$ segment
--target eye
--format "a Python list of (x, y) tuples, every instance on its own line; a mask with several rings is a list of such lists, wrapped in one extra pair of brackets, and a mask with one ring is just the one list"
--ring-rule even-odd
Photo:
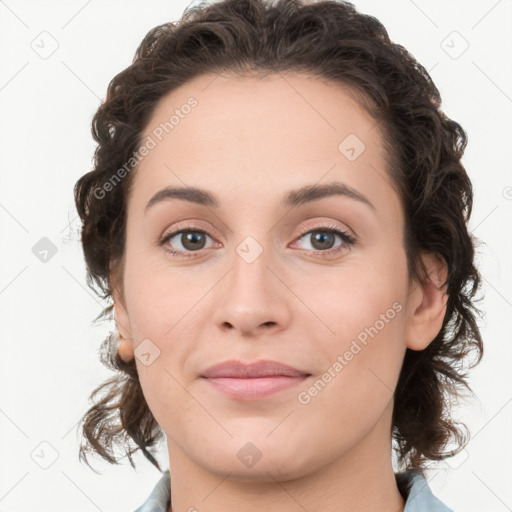
[[(315, 257), (326, 257), (334, 255), (346, 250), (355, 243), (355, 238), (339, 228), (332, 226), (320, 226), (313, 229), (302, 229), (303, 234), (296, 240), (308, 239), (312, 240), (314, 247), (310, 250)], [(158, 245), (165, 246), (166, 251), (172, 255), (178, 257), (194, 257), (194, 252), (198, 252), (204, 249), (207, 237), (212, 238), (206, 232), (193, 226), (187, 226), (179, 230), (174, 231), (163, 236)], [(332, 248), (335, 242), (337, 236), (342, 242), (338, 247)], [(176, 248), (175, 244), (182, 246)], [(169, 249), (170, 245), (174, 249)], [(177, 241), (172, 242), (173, 238)]]
[[(314, 256), (321, 257), (331, 256), (338, 253), (346, 250), (355, 243), (355, 239), (350, 235), (339, 228), (332, 226), (319, 226), (319, 227), (305, 231), (303, 235), (298, 240), (304, 239), (312, 241), (313, 248), (312, 251)], [(337, 247), (333, 248), (336, 238), (341, 239), (343, 243)]]
[(171, 242), (174, 238), (177, 241), (170, 245), (174, 246), (177, 244), (182, 246), (174, 250), (167, 248), (165, 250), (174, 255), (193, 256), (193, 254), (187, 254), (187, 252), (195, 252), (204, 249), (205, 239), (210, 236), (204, 231), (194, 228), (194, 226), (185, 226), (187, 227), (167, 234), (166, 233), (160, 242), (160, 246)]

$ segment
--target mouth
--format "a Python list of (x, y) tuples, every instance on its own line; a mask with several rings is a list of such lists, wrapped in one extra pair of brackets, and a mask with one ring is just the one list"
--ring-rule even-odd
[(311, 374), (288, 365), (274, 361), (259, 361), (247, 364), (234, 360), (229, 360), (213, 366), (204, 371), (201, 377), (215, 390), (232, 399), (239, 400), (260, 400), (296, 386), (308, 378)]

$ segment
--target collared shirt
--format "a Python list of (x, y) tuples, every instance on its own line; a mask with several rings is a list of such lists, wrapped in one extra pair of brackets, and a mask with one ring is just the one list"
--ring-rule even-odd
[[(418, 472), (413, 470), (408, 470), (403, 472), (395, 474), (397, 485), (406, 502), (404, 512), (454, 512), (449, 508), (433, 495), (427, 482), (423, 476)], [(144, 503), (133, 512), (166, 512), (170, 503), (170, 471), (166, 470)]]

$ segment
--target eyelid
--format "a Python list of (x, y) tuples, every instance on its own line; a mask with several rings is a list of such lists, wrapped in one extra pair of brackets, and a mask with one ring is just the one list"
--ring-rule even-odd
[(303, 235), (312, 232), (310, 231), (323, 230), (321, 229), (328, 230), (334, 230), (342, 232), (351, 238), (355, 238), (351, 231), (343, 227), (335, 225), (332, 221), (319, 221), (320, 223), (319, 225), (318, 223), (311, 225), (299, 227), (299, 232), (300, 236), (298, 238)]
[(179, 222), (170, 229), (165, 229), (163, 233), (159, 238), (160, 241), (170, 235), (174, 236), (179, 233), (183, 231), (188, 231), (201, 232), (206, 234), (211, 237), (213, 236), (209, 233), (212, 231), (217, 231), (212, 227), (204, 228), (199, 225), (200, 221), (190, 220), (188, 221), (182, 221), (185, 223), (183, 224)]

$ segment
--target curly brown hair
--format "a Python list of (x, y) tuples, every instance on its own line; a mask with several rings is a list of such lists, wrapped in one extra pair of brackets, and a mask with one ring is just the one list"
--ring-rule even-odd
[[(458, 453), (468, 442), (467, 428), (451, 419), (450, 406), (464, 389), (468, 391), (466, 362), (471, 354), (476, 353), (475, 367), (483, 356), (483, 345), (476, 319), (475, 295), (482, 279), (474, 263), (477, 239), (467, 231), (473, 200), (472, 186), (461, 160), (468, 138), (463, 128), (440, 111), (441, 95), (426, 70), (400, 45), (392, 42), (384, 26), (374, 17), (359, 13), (351, 3), (331, 0), (312, 3), (305, 0), (278, 0), (272, 4), (259, 0), (226, 0), (209, 5), (205, 1), (185, 11), (180, 21), (167, 23), (151, 29), (138, 47), (132, 64), (114, 77), (109, 84), (106, 100), (95, 114), (91, 129), (97, 145), (93, 169), (78, 180), (73, 193), (82, 224), (81, 238), (87, 267), (87, 283), (103, 299), (110, 299), (115, 286), (122, 287), (121, 272), (125, 244), (126, 208), (134, 171), (119, 179), (119, 170), (126, 167), (141, 144), (141, 135), (159, 101), (168, 93), (201, 74), (226, 71), (243, 75), (249, 72), (266, 73), (296, 71), (343, 84), (380, 125), (389, 165), (388, 173), (399, 194), (405, 214), (404, 246), (406, 251), (409, 278), (420, 278), (426, 271), (420, 256), (423, 251), (441, 254), (447, 265), (446, 312), (440, 332), (423, 351), (407, 349), (395, 393), (392, 427), (392, 437), (400, 466), (423, 470), (428, 460), (439, 460)], [(138, 449), (161, 471), (149, 449), (164, 437), (144, 398), (134, 360), (126, 363), (119, 357), (115, 335), (105, 339), (100, 350), (102, 362), (117, 374), (96, 389), (90, 398), (104, 392), (83, 417), (83, 434), (87, 442), (80, 447), (80, 459), (92, 450), (111, 463), (118, 463), (113, 450), (115, 444), (121, 447), (135, 468), (131, 454)], [(113, 316), (113, 303), (94, 320)], [(448, 443), (455, 442), (456, 449), (447, 451)], [(118, 185), (109, 187), (117, 173)]]

